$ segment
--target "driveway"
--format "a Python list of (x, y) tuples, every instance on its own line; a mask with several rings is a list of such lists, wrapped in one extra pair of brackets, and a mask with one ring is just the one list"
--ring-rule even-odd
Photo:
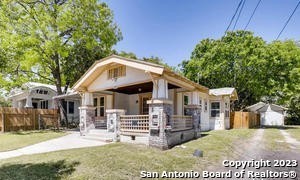
[(54, 139), (46, 141), (32, 145), (15, 150), (4, 152), (0, 152), (0, 159), (5, 159), (13, 157), (17, 157), (22, 155), (26, 155), (43, 153), (62, 150), (78, 148), (91, 147), (96, 146), (100, 146), (108, 144), (109, 143), (95, 140), (84, 139), (84, 138), (80, 136), (79, 132), (71, 132), (68, 135)]

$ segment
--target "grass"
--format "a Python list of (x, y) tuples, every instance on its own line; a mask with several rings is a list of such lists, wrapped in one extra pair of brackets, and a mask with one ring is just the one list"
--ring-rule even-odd
[(13, 150), (16, 149), (30, 145), (34, 144), (51, 139), (63, 136), (67, 133), (60, 131), (54, 131), (46, 130), (44, 131), (26, 131), (12, 132), (8, 133), (0, 134), (0, 152), (5, 151)]
[(268, 150), (277, 151), (282, 151), (289, 150), (289, 146), (288, 143), (285, 142), (285, 140), (284, 136), (283, 136), (278, 128), (265, 128), (264, 137), (263, 135), (264, 140), (264, 144), (266, 149)]
[(292, 136), (291, 137), (295, 138), (296, 140), (300, 141), (300, 126), (287, 126), (287, 128), (286, 128), (288, 133)]
[[(199, 139), (188, 142), (179, 147), (175, 147), (167, 151), (163, 151), (141, 145), (137, 145), (121, 143), (115, 143), (99, 147), (77, 149), (41, 154), (25, 156), (0, 161), (0, 178), (7, 179), (140, 179), (140, 171), (155, 171), (159, 172), (166, 171), (186, 171), (195, 170), (200, 171), (211, 165), (217, 164), (222, 158), (231, 156), (231, 152), (233, 147), (234, 142), (250, 138), (255, 130), (230, 130), (228, 131), (213, 131), (204, 133), (205, 136)], [(204, 158), (197, 158), (192, 155), (195, 149), (201, 149), (204, 153)]]

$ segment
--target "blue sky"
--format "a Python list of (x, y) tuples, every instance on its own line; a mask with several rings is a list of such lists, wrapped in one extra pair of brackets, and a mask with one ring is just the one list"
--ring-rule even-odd
[[(219, 38), (223, 35), (240, 0), (104, 0), (113, 11), (116, 23), (119, 25), (123, 35), (123, 40), (118, 43), (114, 48), (119, 51), (133, 52), (139, 57), (157, 56), (161, 58), (170, 65), (176, 66), (183, 60), (189, 58), (196, 44), (203, 39), (208, 38)], [(262, 0), (254, 16), (247, 29), (252, 31), (257, 35), (262, 37), (269, 42), (275, 39), (298, 2), (298, 0)], [(280, 38), (281, 40), (288, 39), (300, 40), (300, 6), (290, 21)], [(239, 20), (235, 29), (243, 29), (258, 1), (259, 0), (247, 0)]]

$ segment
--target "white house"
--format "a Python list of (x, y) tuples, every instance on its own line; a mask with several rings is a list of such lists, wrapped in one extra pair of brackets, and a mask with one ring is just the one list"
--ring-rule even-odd
[[(173, 117), (189, 115), (191, 107), (196, 108), (199, 115), (198, 121), (202, 130), (223, 129), (227, 129), (231, 126), (229, 125), (230, 109), (230, 102), (237, 100), (237, 91), (233, 88), (210, 89), (173, 72), (163, 66), (139, 60), (130, 59), (113, 55), (95, 62), (87, 71), (76, 83), (73, 88), (77, 93), (70, 95), (74, 97), (81, 97), (80, 117), (83, 124), (93, 127), (97, 126), (96, 124), (106, 122), (108, 118), (107, 114), (111, 109), (123, 110), (126, 115), (149, 115), (152, 110), (150, 105), (160, 102), (164, 104), (169, 104), (170, 108), (167, 116)], [(92, 119), (85, 116), (90, 116), (89, 112), (94, 112)], [(62, 96), (64, 99), (67, 95)]]
[(284, 126), (284, 122), (286, 111), (287, 109), (281, 106), (273, 104), (269, 104), (261, 102), (259, 102), (246, 108), (245, 109), (245, 110), (258, 113), (260, 114), (260, 122), (261, 126)]
[[(8, 97), (8, 99), (12, 101), (12, 107), (17, 108), (25, 108), (46, 109), (53, 109), (57, 108), (57, 104), (53, 98), (53, 97), (57, 96), (57, 93), (56, 86), (52, 85), (34, 82), (29, 82), (24, 84), (19, 88), (12, 89)], [(72, 98), (74, 99), (65, 99), (65, 100), (62, 105), (63, 109), (67, 112), (68, 118), (68, 119), (72, 121), (72, 120), (77, 119), (78, 122), (79, 120), (78, 116), (79, 112), (78, 108), (80, 105), (80, 99), (76, 99)], [(72, 90), (68, 88), (67, 92), (68, 94), (72, 92)]]

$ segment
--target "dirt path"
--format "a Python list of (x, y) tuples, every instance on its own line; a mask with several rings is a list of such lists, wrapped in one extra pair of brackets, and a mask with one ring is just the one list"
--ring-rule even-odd
[(281, 134), (284, 136), (285, 140), (290, 146), (291, 149), (298, 149), (299, 151), (300, 147), (300, 142), (290, 136), (290, 134), (284, 130), (280, 130)]
[[(282, 151), (274, 149), (269, 149), (264, 145), (268, 140), (264, 138), (264, 133), (270, 129), (258, 129), (251, 138), (239, 141), (234, 144), (234, 148), (232, 150), (232, 154), (231, 158), (225, 158), (222, 160), (236, 161), (234, 162), (243, 161), (241, 162), (250, 161), (270, 161), (271, 167), (266, 167), (262, 166), (261, 168), (250, 167), (242, 168), (229, 167), (225, 167), (221, 164), (218, 166), (213, 168), (215, 172), (220, 172), (232, 171), (233, 173), (238, 172), (245, 170), (246, 174), (251, 171), (259, 173), (263, 173), (271, 171), (274, 172), (283, 172), (283, 171), (287, 172), (294, 171), (297, 175), (296, 179), (300, 179), (300, 169), (298, 164), (298, 167), (275, 167), (273, 163), (277, 160), (296, 160), (299, 165), (300, 162), (300, 151), (296, 151), (295, 149), (287, 150)], [(295, 139), (291, 138), (287, 133), (281, 131), (287, 143), (293, 144), (297, 143)], [(258, 178), (261, 179), (289, 179), (287, 178)], [(245, 177), (241, 179), (252, 179)], [(271, 139), (271, 141), (276, 141), (276, 139)], [(238, 178), (232, 178), (227, 179), (240, 179)], [(226, 179), (225, 177), (220, 179)]]

